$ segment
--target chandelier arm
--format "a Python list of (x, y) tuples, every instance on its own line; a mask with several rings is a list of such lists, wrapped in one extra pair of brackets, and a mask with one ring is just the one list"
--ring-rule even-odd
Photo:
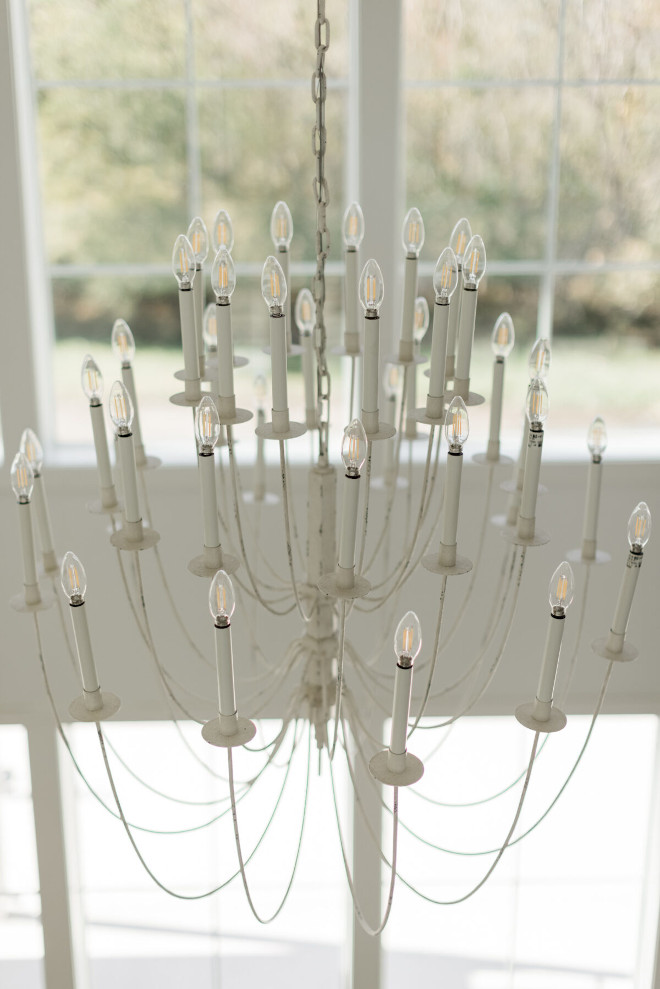
[(246, 863), (243, 858), (238, 825), (237, 804), (235, 793), (233, 774), (233, 757), (231, 748), (227, 749), (229, 781), (235, 841), (240, 873), (248, 904), (256, 920), (263, 925), (270, 923), (275, 920), (283, 908), (287, 900), (293, 884), (299, 860), (306, 818), (308, 800), (311, 759), (311, 726), (308, 726), (308, 733), (307, 771), (302, 818), (292, 873), (280, 904), (271, 916), (267, 918), (261, 917), (255, 907), (250, 891), (245, 870)]
[(592, 567), (587, 565), (586, 570), (584, 586), (575, 642), (574, 649), (569, 664), (569, 670), (566, 682), (559, 694), (559, 705), (562, 709), (571, 686), (576, 667), (576, 663), (582, 637), (588, 596), (589, 582)]
[(516, 550), (515, 552), (515, 545), (509, 552), (505, 546), (502, 553), (502, 560), (499, 577), (498, 581), (494, 583), (494, 591), (492, 604), (488, 619), (485, 625), (482, 640), (482, 645), (485, 643), (489, 636), (494, 621), (495, 621), (498, 610), (498, 588), (500, 587), (505, 576), (507, 565), (507, 557), (510, 555), (511, 562), (509, 567), (513, 568)]
[(124, 565), (121, 551), (117, 548), (116, 554), (123, 586), (127, 601), (135, 622), (136, 626), (145, 645), (149, 650), (149, 641), (137, 611)]
[(432, 658), (426, 686), (422, 702), (418, 713), (415, 718), (414, 722), (407, 735), (407, 739), (411, 738), (425, 712), (431, 689), (432, 682), (436, 667), (439, 651), (439, 647), (447, 584), (447, 576), (445, 573), (442, 578), (439, 597), (439, 604), (434, 643), (432, 653)]
[(286, 458), (284, 440), (279, 440), (280, 467), (282, 487), (282, 499), (287, 557), (290, 574), (290, 580), (298, 611), (306, 625), (310, 622), (313, 616), (306, 614), (301, 602), (295, 577), (293, 558), (293, 547), (290, 523), (290, 513), (288, 492)]
[(343, 688), (343, 676), (345, 641), (346, 613), (346, 603), (345, 599), (341, 599), (340, 603), (338, 648), (336, 685), (335, 712), (333, 739), (332, 745), (329, 751), (329, 761), (333, 761), (337, 744), (339, 723), (340, 723)]
[[(298, 658), (302, 650), (300, 644), (300, 640), (296, 640), (286, 651), (283, 658), (275, 667), (269, 668), (265, 674), (257, 674), (254, 676), (241, 678), (247, 682), (262, 682), (264, 679), (268, 681), (277, 679), (277, 689), (280, 689), (282, 680), (287, 677)], [(267, 686), (249, 695), (242, 702), (252, 710), (254, 701), (263, 697), (271, 688)], [(272, 693), (266, 702), (272, 697)], [(257, 710), (254, 715), (258, 714)]]
[(194, 641), (187, 629), (178, 608), (168, 580), (166, 574), (159, 551), (157, 544), (154, 548), (155, 557), (157, 566), (166, 595), (168, 600), (169, 608), (181, 630), (188, 645), (207, 667), (214, 669), (214, 663), (208, 659)]
[[(271, 564), (267, 554), (265, 553), (260, 544), (259, 536), (262, 512), (263, 502), (256, 502), (256, 509), (257, 521), (254, 527), (254, 548), (255, 552), (265, 564), (267, 568), (278, 583), (279, 586), (268, 585), (264, 583), (264, 586), (274, 591), (281, 591), (286, 589), (288, 593), (289, 582), (288, 577), (277, 572)], [(246, 505), (245, 497), (240, 468), (237, 471), (237, 481), (241, 504)]]

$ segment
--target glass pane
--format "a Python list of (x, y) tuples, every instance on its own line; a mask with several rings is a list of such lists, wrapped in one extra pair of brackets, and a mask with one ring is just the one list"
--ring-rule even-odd
[(569, 0), (566, 4), (565, 35), (565, 73), (568, 78), (599, 79), (628, 78), (658, 78), (660, 71), (658, 56), (660, 49), (660, 9), (654, 0)]
[(654, 87), (608, 87), (565, 90), (563, 98), (558, 250), (558, 257), (594, 261), (612, 260), (636, 262), (659, 259), (660, 255), (660, 231), (652, 204), (660, 200), (660, 176), (657, 165), (660, 154), (660, 135), (656, 124), (660, 113), (660, 91)]
[(440, 4), (435, 0), (404, 0), (404, 78), (409, 79), (547, 79), (555, 76), (557, 67), (557, 32), (559, 0), (526, 0), (504, 4), (481, 0), (456, 0), (452, 3)]
[(407, 204), (418, 206), (424, 218), (427, 234), (425, 251), (433, 251), (437, 256), (447, 243), (452, 229), (459, 217), (467, 215), (474, 231), (483, 236), (489, 258), (498, 260), (539, 258), (543, 255), (546, 224), (547, 181), (554, 97), (551, 89), (458, 90), (439, 88), (406, 90), (406, 134)]

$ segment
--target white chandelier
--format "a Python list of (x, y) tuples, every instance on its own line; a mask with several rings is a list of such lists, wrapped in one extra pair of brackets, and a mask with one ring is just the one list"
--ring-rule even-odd
[[(233, 353), (231, 302), (236, 283), (231, 218), (220, 209), (209, 233), (199, 216), (175, 242), (172, 267), (178, 283), (184, 365), (183, 390), (170, 398), (175, 405), (193, 409), (202, 511), (203, 545), (187, 568), (210, 585), (208, 599), (213, 622), (218, 690), (217, 716), (202, 725), (202, 736), (210, 745), (226, 749), (238, 868), (254, 913), (240, 837), (232, 749), (250, 744), (257, 727), (239, 708), (235, 691), (231, 626), (237, 595), (288, 623), (291, 644), (283, 665), (303, 672), (271, 751), (276, 752), (290, 723), (304, 717), (331, 769), (336, 754), (355, 746), (376, 781), (393, 789), (393, 842), (389, 894), (381, 920), (370, 927), (356, 902), (356, 915), (368, 933), (380, 933), (389, 918), (397, 873), (398, 789), (418, 783), (425, 767), (410, 749), (431, 695), (438, 657), (469, 612), (463, 606), (448, 635), (442, 625), (448, 579), (465, 576), (471, 589), (478, 566), (457, 551), (462, 465), (469, 430), (468, 409), (484, 400), (470, 389), (471, 355), (480, 283), (487, 267), (483, 241), (461, 218), (437, 262), (433, 279), (435, 299), (427, 399), (418, 407), (416, 392), (419, 345), (430, 323), (428, 304), (417, 296), (418, 257), (425, 239), (420, 211), (411, 208), (403, 223), (404, 281), (401, 329), (396, 354), (380, 354), (379, 316), (385, 288), (377, 261), (358, 262), (365, 224), (359, 204), (351, 204), (344, 215), (344, 354), (351, 362), (351, 394), (343, 443), (339, 540), (336, 535), (336, 471), (329, 452), (330, 384), (324, 311), (328, 189), (325, 173), (325, 56), (330, 40), (324, 0), (318, 0), (316, 31), (317, 63), (313, 78), (316, 223), (316, 270), (311, 289), (299, 291), (294, 308), (288, 286), (292, 217), (284, 201), (272, 210), (271, 232), (276, 253), (264, 263), (260, 286), (268, 311), (272, 412), (268, 420), (262, 405), (257, 411), (257, 448), (251, 510), (235, 455), (235, 427), (244, 427), (253, 413), (236, 405), (233, 369), (247, 362)], [(89, 405), (99, 480), (99, 498), (89, 509), (110, 520), (124, 588), (138, 630), (155, 659), (164, 690), (180, 712), (186, 710), (158, 661), (145, 602), (140, 554), (155, 549), (160, 538), (146, 505), (147, 475), (159, 462), (145, 453), (132, 368), (135, 346), (129, 326), (117, 319), (112, 332), (113, 350), (121, 362), (121, 377), (109, 390), (108, 408), (114, 429), (116, 457), (114, 472), (107, 444), (101, 373), (92, 356), (85, 357), (81, 380)], [(25, 587), (11, 602), (18, 611), (32, 613), (39, 637), (39, 612), (55, 603), (48, 581), (58, 572), (69, 604), (82, 690), (68, 710), (74, 720), (95, 723), (117, 811), (137, 856), (159, 886), (172, 894), (143, 859), (123, 810), (106, 752), (102, 723), (120, 710), (119, 698), (100, 687), (84, 605), (87, 585), (84, 566), (71, 550), (57, 560), (42, 475), (43, 453), (35, 433), (26, 428), (10, 473), (17, 501)], [(455, 685), (482, 675), (462, 709), (435, 727), (438, 733), (472, 710), (489, 685), (504, 654), (514, 618), (527, 550), (550, 540), (536, 525), (536, 506), (548, 397), (549, 343), (539, 339), (532, 349), (522, 450), (508, 486), (511, 495), (501, 534), (508, 544), (506, 574), (485, 626), (483, 644)], [(556, 567), (549, 584), (550, 613), (536, 696), (516, 709), (516, 719), (533, 733), (531, 753), (512, 826), (487, 873), (458, 903), (475, 893), (490, 876), (512, 839), (520, 816), (541, 735), (562, 730), (567, 719), (553, 697), (566, 615), (575, 593), (571, 562), (594, 566), (606, 559), (596, 544), (605, 425), (598, 417), (588, 430), (589, 466), (582, 546)], [(422, 648), (422, 629), (413, 610), (383, 633), (394, 640), (395, 662), (389, 745), (381, 751), (363, 732), (350, 689), (351, 677), (380, 676), (351, 645), (350, 624), (371, 622), (373, 643), (378, 641), (384, 624), (377, 612), (390, 613), (403, 587), (420, 566), (437, 582), (437, 625), (423, 659), (424, 681), (411, 716), (413, 668)], [(625, 638), (633, 597), (651, 527), (649, 507), (640, 501), (628, 520), (629, 551), (610, 629), (591, 648), (609, 662), (594, 719), (600, 710), (613, 663), (634, 659), (637, 651)], [(246, 517), (266, 501), (264, 443), (278, 443), (285, 545), (284, 578), (274, 560), (266, 560), (273, 582), (257, 573), (258, 546), (248, 547)], [(423, 479), (414, 492), (414, 523), (401, 539), (398, 564), (375, 563), (391, 534), (393, 509), (398, 494), (402, 440), (416, 437), (418, 423), (429, 427)], [(491, 340), (494, 357), (489, 437), (486, 451), (474, 458), (488, 470), (487, 519), (493, 471), (509, 461), (499, 453), (505, 362), (514, 344), (513, 319), (504, 312), (495, 323)], [(309, 467), (304, 580), (296, 570), (296, 552), (303, 559), (291, 497), (286, 443), (309, 431), (318, 435), (318, 452)], [(369, 511), (374, 443), (382, 446), (386, 503), (382, 526), (374, 535)], [(289, 412), (287, 358), (302, 355), (306, 421), (293, 421)], [(217, 492), (216, 447), (226, 449), (230, 491)], [(216, 251), (210, 273), (215, 302), (205, 307), (204, 272), (210, 238)], [(443, 433), (448, 443), (442, 485), (436, 483)], [(39, 580), (32, 522), (38, 533), (45, 579)], [(302, 343), (292, 342), (292, 308)], [(346, 852), (341, 844), (349, 885), (355, 894)], [(134, 588), (122, 559), (134, 563)], [(356, 417), (358, 384), (362, 407)], [(60, 734), (67, 739), (53, 704)]]

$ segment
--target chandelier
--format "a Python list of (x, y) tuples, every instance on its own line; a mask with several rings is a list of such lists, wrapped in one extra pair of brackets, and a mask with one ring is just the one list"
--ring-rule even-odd
[[(399, 789), (418, 784), (425, 767), (412, 750), (432, 693), (438, 658), (470, 613), (467, 607), (480, 563), (494, 470), (511, 462), (499, 452), (505, 363), (514, 345), (514, 323), (508, 312), (499, 317), (492, 331), (493, 371), (488, 449), (473, 458), (489, 473), (483, 526), (475, 562), (458, 551), (463, 453), (469, 434), (469, 409), (485, 400), (470, 388), (471, 356), (480, 284), (487, 268), (484, 243), (461, 218), (435, 265), (431, 351), (426, 401), (417, 405), (417, 374), (421, 343), (431, 320), (427, 302), (417, 296), (418, 258), (424, 242), (424, 224), (418, 209), (410, 209), (403, 223), (403, 293), (401, 329), (395, 354), (381, 354), (380, 313), (386, 287), (375, 259), (358, 264), (365, 222), (357, 202), (344, 212), (344, 335), (339, 351), (350, 363), (351, 388), (341, 453), (344, 470), (339, 480), (330, 447), (331, 380), (325, 319), (328, 186), (325, 174), (326, 55), (330, 36), (324, 0), (318, 0), (315, 34), (317, 60), (313, 76), (316, 233), (316, 268), (311, 289), (300, 290), (293, 306), (288, 276), (293, 220), (284, 201), (275, 205), (270, 224), (275, 253), (264, 263), (260, 287), (268, 313), (268, 348), (271, 364), (271, 415), (265, 413), (266, 381), (258, 381), (257, 446), (250, 506), (235, 453), (236, 436), (253, 414), (235, 403), (234, 370), (247, 362), (234, 354), (231, 299), (236, 285), (232, 223), (225, 209), (217, 213), (210, 234), (199, 216), (175, 242), (171, 265), (178, 284), (184, 369), (176, 374), (184, 386), (169, 401), (193, 410), (201, 504), (202, 547), (187, 565), (208, 600), (212, 621), (218, 690), (217, 715), (201, 725), (202, 736), (209, 745), (225, 749), (239, 874), (255, 917), (240, 832), (232, 750), (250, 744), (258, 730), (236, 696), (231, 629), (238, 598), (286, 622), (290, 644), (283, 666), (299, 675), (281, 730), (270, 745), (269, 765), (291, 723), (304, 720), (331, 777), (334, 758), (365, 761), (374, 780), (392, 791), (393, 847), (387, 860), (392, 875), (382, 918), (370, 927), (356, 902), (356, 917), (370, 934), (381, 933), (390, 914), (396, 881)], [(164, 691), (179, 712), (188, 713), (175, 686), (158, 661), (144, 591), (140, 554), (156, 550), (160, 538), (147, 505), (148, 474), (159, 462), (145, 453), (132, 365), (136, 346), (129, 326), (119, 318), (112, 329), (112, 343), (122, 374), (109, 390), (108, 409), (116, 440), (114, 469), (107, 442), (101, 371), (90, 354), (81, 369), (96, 455), (100, 495), (88, 509), (110, 521), (123, 587), (138, 631), (153, 656)], [(62, 738), (68, 743), (52, 698), (41, 648), (39, 612), (56, 604), (54, 575), (59, 575), (68, 602), (82, 690), (68, 708), (73, 720), (95, 723), (117, 814), (142, 865), (161, 888), (174, 896), (142, 856), (115, 785), (102, 725), (120, 709), (120, 699), (100, 686), (85, 609), (87, 581), (83, 564), (71, 550), (57, 559), (42, 474), (43, 452), (34, 431), (26, 429), (11, 469), (21, 537), (24, 587), (11, 602), (18, 611), (33, 615), (47, 690)], [(473, 684), (463, 708), (431, 728), (439, 734), (473, 709), (488, 688), (505, 653), (515, 614), (527, 552), (550, 539), (536, 524), (536, 507), (548, 400), (549, 342), (540, 338), (532, 348), (521, 453), (513, 469), (506, 516), (494, 521), (501, 526), (503, 568), (479, 649), (446, 693), (463, 683)], [(567, 720), (554, 694), (565, 621), (576, 590), (571, 562), (591, 568), (608, 558), (596, 546), (605, 425), (598, 417), (588, 429), (589, 462), (582, 545), (556, 566), (548, 587), (550, 609), (536, 695), (515, 710), (516, 719), (533, 734), (530, 756), (511, 827), (485, 876), (456, 903), (471, 897), (490, 877), (515, 834), (542, 735), (562, 730)], [(625, 634), (652, 521), (647, 504), (639, 502), (628, 521), (629, 550), (611, 623), (591, 649), (608, 663), (587, 743), (602, 704), (613, 664), (636, 658)], [(278, 444), (285, 560), (264, 560), (270, 577), (258, 573), (259, 545), (248, 546), (249, 514), (267, 500), (264, 444)], [(414, 506), (411, 525), (399, 533), (399, 562), (392, 565), (385, 549), (395, 536), (394, 507), (401, 488), (401, 441), (417, 436), (418, 425), (429, 427), (423, 473), (408, 495)], [(400, 592), (421, 567), (434, 583), (438, 609), (430, 647), (422, 651), (422, 627), (414, 610), (390, 623)], [(308, 431), (315, 436), (315, 452), (309, 468), (305, 551), (292, 503), (287, 446)], [(351, 689), (351, 680), (367, 676), (375, 705), (393, 676), (389, 745), (381, 749), (365, 728)], [(376, 658), (381, 637), (394, 643), (392, 671), (384, 676), (351, 643), (352, 623), (367, 625)], [(301, 356), (305, 402), (304, 421), (294, 421), (289, 412), (287, 359)], [(448, 581), (461, 577), (468, 589), (453, 627), (447, 632), (442, 621)], [(375, 531), (369, 500), (378, 479), (386, 492), (383, 519)], [(205, 307), (205, 269), (211, 240), (215, 251), (209, 277), (216, 301)], [(383, 478), (372, 479), (374, 450), (382, 449)], [(39, 577), (33, 527), (38, 534), (44, 576)], [(356, 892), (342, 839), (343, 860), (354, 901)], [(421, 689), (412, 694), (414, 664), (423, 676)], [(291, 337), (295, 318), (301, 344)], [(586, 603), (585, 581), (579, 633)], [(223, 489), (216, 489), (222, 466)]]

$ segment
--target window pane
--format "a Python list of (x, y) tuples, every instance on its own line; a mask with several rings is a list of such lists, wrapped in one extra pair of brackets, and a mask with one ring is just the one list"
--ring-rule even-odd
[(658, 53), (660, 49), (660, 9), (654, 0), (569, 0), (566, 4), (565, 36), (566, 40), (565, 72), (568, 78), (600, 79), (627, 78), (657, 78), (659, 74)]

